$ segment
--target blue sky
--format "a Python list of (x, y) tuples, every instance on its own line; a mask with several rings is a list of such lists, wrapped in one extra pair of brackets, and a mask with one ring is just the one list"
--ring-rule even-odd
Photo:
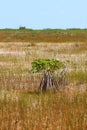
[(59, 28), (63, 29), (70, 28), (87, 28), (87, 0), (0, 0), (0, 28), (19, 28), (20, 26), (24, 26), (27, 28), (37, 29), (54, 28)]

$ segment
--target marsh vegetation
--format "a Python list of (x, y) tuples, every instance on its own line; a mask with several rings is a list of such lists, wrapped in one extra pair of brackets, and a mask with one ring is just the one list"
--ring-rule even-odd
[[(31, 41), (27, 41), (27, 42), (19, 40), (21, 42), (17, 42), (18, 40), (14, 42), (14, 38), (13, 37), (13, 41), (9, 42), (0, 42), (0, 130), (86, 130), (87, 128), (87, 42), (79, 41), (81, 40), (70, 42), (71, 41), (63, 42), (44, 42), (43, 40), (40, 42)], [(40, 82), (43, 76), (41, 72), (35, 73), (29, 73), (32, 68), (32, 64), (31, 63), (36, 59), (54, 59), (65, 63), (66, 65), (66, 75), (67, 83), (65, 87), (57, 90), (56, 93), (50, 92), (52, 91), (48, 91), (45, 93), (40, 93), (38, 92), (38, 88), (40, 84)], [(6, 32), (6, 37), (8, 36)], [(57, 72), (60, 73), (60, 70)], [(5, 38), (4, 41), (6, 40)]]

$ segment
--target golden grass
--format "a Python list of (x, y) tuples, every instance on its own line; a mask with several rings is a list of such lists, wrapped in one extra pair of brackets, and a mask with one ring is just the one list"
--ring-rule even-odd
[(86, 38), (87, 33), (87, 30), (34, 30), (30, 31), (26, 29), (24, 30), (0, 30), (0, 42), (13, 42), (11, 41), (16, 42), (29, 42), (29, 41), (37, 43), (35, 42), (87, 42), (87, 36)]
[(87, 108), (86, 104), (87, 102), (86, 91), (80, 91), (77, 87), (77, 91), (75, 90), (69, 89), (61, 90), (58, 92), (54, 94), (52, 93), (41, 94), (34, 92), (19, 91), (11, 90), (1, 90), (0, 95), (0, 129), (3, 130), (8, 129), (15, 130), (20, 130), (24, 129), (29, 130), (38, 130), (36, 129), (43, 130), (54, 130), (52, 129), (59, 130), (86, 130), (87, 128)]
[[(86, 130), (87, 128), (87, 79), (86, 81), (87, 73), (87, 43), (78, 42), (77, 44), (76, 42), (70, 43), (38, 43), (22, 42), (18, 43), (11, 42), (5, 43), (1, 42), (0, 45), (0, 53), (1, 51), (0, 58), (0, 130), (55, 130)], [(61, 89), (55, 93), (48, 92), (45, 94), (38, 93), (38, 89), (42, 75), (40, 74), (30, 74), (29, 71), (31, 68), (31, 62), (37, 58), (51, 58), (58, 59), (66, 63), (67, 87), (66, 85), (65, 89)]]

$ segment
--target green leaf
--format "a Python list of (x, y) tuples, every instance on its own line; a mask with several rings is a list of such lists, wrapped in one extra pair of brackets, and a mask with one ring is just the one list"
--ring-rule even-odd
[(59, 69), (64, 66), (64, 63), (58, 60), (52, 59), (37, 59), (33, 61), (32, 64), (32, 68), (31, 72), (36, 73), (37, 72), (41, 72), (39, 71), (50, 69), (51, 71), (55, 71), (55, 70)]

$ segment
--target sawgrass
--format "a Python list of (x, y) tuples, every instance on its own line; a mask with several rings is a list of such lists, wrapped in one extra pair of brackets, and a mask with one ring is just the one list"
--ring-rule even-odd
[(87, 42), (87, 36), (86, 38), (87, 33), (87, 29), (68, 29), (64, 30), (58, 29), (46, 29), (40, 30), (24, 29), (1, 29), (0, 32), (0, 41), (3, 42), (13, 42), (11, 41), (18, 42), (30, 42), (28, 41), (33, 42), (31, 41), (36, 42), (76, 42), (74, 41), (79, 42)]
[(86, 96), (86, 92), (80, 92), (78, 89), (78, 92), (73, 91), (71, 95), (66, 91), (62, 90), (57, 93), (53, 94), (53, 93), (40, 94), (36, 92), (28, 93), (30, 92), (22, 91), (13, 91), (9, 90), (11, 91), (1, 91), (0, 98), (0, 128), (3, 130), (5, 129), (18, 130), (24, 129), (29, 130), (29, 129), (34, 130), (40, 129), (41, 130), (47, 130), (45, 129), (53, 130), (51, 129), (60, 130), (86, 130), (87, 126), (87, 110), (86, 101), (87, 97)]
[[(86, 43), (79, 43), (78, 41), (78, 44), (74, 43), (71, 44), (67, 43), (55, 43), (57, 44), (49, 43), (36, 43), (32, 44), (28, 42), (29, 43), (15, 43), (11, 42), (13, 43), (0, 43), (0, 48), (5, 50), (7, 49), (9, 53), (12, 52), (16, 51), (17, 52), (24, 51), (25, 53), (21, 53), (21, 55), (11, 53), (10, 55), (2, 54), (0, 56), (0, 130), (86, 130), (87, 128), (87, 86), (86, 88), (87, 82), (87, 74), (86, 67), (87, 69), (86, 58)], [(30, 74), (29, 71), (31, 68), (31, 63), (34, 59), (39, 58), (46, 58), (55, 59), (57, 58), (65, 62), (67, 61), (67, 66), (68, 72), (66, 73), (66, 77), (68, 82), (67, 86), (63, 89), (59, 89), (56, 93), (54, 93), (47, 91), (48, 92), (44, 94), (38, 92), (38, 87), (40, 83), (42, 76), (41, 74)], [(81, 68), (77, 71), (78, 65)], [(81, 69), (82, 65), (83, 69)], [(71, 71), (68, 70), (71, 69)], [(9, 30), (8, 31), (10, 34)], [(56, 29), (55, 32), (56, 34)], [(72, 48), (73, 45), (73, 50)], [(75, 51), (74, 49), (75, 46)]]

